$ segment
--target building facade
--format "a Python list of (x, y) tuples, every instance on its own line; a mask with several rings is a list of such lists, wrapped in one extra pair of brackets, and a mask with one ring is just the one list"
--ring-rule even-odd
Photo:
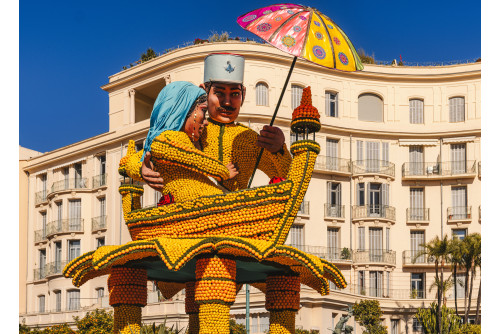
[[(301, 308), (297, 316), (297, 326), (327, 333), (346, 312), (346, 306), (362, 299), (380, 300), (385, 324), (391, 334), (419, 332), (419, 325), (413, 318), (416, 309), (435, 300), (434, 263), (427, 257), (414, 258), (423, 244), (437, 236), (460, 237), (481, 231), (481, 125), (481, 63), (434, 67), (417, 67), (366, 65), (362, 72), (338, 72), (299, 60), (296, 65), (275, 122), (285, 133), (288, 145), (298, 138), (290, 135), (291, 112), (299, 104), (302, 88), (311, 86), (313, 104), (321, 115), (322, 130), (315, 136), (321, 148), (310, 185), (295, 223), (290, 232), (287, 243), (331, 261), (341, 269), (348, 283), (345, 290), (332, 290), (330, 295), (322, 297), (305, 286), (301, 292)], [(109, 93), (109, 132), (32, 158), (23, 169), (29, 173), (26, 295), (27, 310), (19, 315), (29, 325), (47, 326), (54, 323), (73, 322), (72, 317), (97, 307), (108, 307), (106, 277), (94, 279), (77, 289), (60, 274), (66, 263), (75, 257), (105, 244), (122, 244), (131, 240), (121, 214), (121, 200), (117, 190), (119, 185), (118, 162), (125, 153), (130, 138), (141, 148), (149, 127), (149, 117), (156, 97), (163, 87), (173, 81), (185, 80), (199, 85), (203, 76), (203, 59), (209, 53), (222, 51), (242, 54), (246, 60), (245, 76), (246, 96), (238, 121), (256, 130), (269, 123), (291, 63), (291, 57), (272, 47), (251, 42), (204, 43), (179, 49), (113, 75), (102, 88)], [(187, 325), (182, 292), (169, 301), (161, 300), (151, 284), (148, 306), (143, 309), (143, 320), (161, 322), (167, 314), (170, 322)], [(269, 321), (263, 294), (251, 288), (251, 333), (263, 333)], [(231, 311), (237, 321), (244, 323), (245, 293), (241, 291)], [(158, 201), (159, 195), (145, 186), (143, 206), (153, 205)], [(457, 296), (460, 313), (464, 310), (464, 290), (459, 286)], [(267, 176), (258, 172), (253, 186), (267, 184)], [(480, 277), (479, 273), (473, 285), (473, 315)], [(452, 288), (447, 294), (448, 306), (454, 304)]]

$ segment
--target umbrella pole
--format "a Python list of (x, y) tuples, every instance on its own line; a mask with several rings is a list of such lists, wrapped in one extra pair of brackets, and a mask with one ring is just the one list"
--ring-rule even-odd
[[(297, 56), (295, 56), (292, 63), (286, 79), (280, 96), (278, 101), (273, 115), (271, 121), (269, 125), (273, 127), (274, 121), (275, 119), (285, 92), (287, 86), (295, 65), (297, 58)], [(247, 189), (248, 188), (250, 188), (257, 168), (260, 162), (263, 152), (264, 148), (261, 148), (254, 167), (253, 172), (249, 181)]]

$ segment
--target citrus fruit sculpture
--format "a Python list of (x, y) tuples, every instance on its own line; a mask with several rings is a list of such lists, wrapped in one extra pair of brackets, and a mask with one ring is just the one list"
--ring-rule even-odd
[[(293, 158), (286, 180), (269, 185), (228, 193), (200, 197), (194, 200), (176, 202), (165, 206), (141, 208), (142, 186), (132, 183), (122, 184), (119, 188), (124, 216), (132, 241), (122, 245), (103, 246), (94, 251), (88, 252), (68, 263), (63, 272), (78, 287), (94, 277), (108, 275), (109, 300), (114, 309), (114, 333), (139, 333), (141, 321), (141, 310), (147, 303), (147, 280), (154, 281), (165, 298), (170, 298), (185, 288), (185, 310), (189, 317), (188, 333), (229, 333), (229, 309), (242, 285), (248, 282), (266, 295), (266, 308), (270, 313), (270, 334), (295, 334), (295, 314), (299, 308), (301, 284), (307, 285), (323, 295), (329, 294), (329, 280), (339, 288), (346, 288), (345, 279), (336, 266), (323, 259), (284, 244), (308, 187), (320, 146), (315, 141), (307, 139), (307, 134), (320, 130), (317, 111), (293, 119), (291, 128), (306, 134), (305, 139), (294, 142), (290, 148)], [(132, 175), (138, 171), (142, 152), (135, 152), (134, 141), (130, 141), (126, 156), (121, 159), (119, 170), (122, 175)], [(168, 173), (168, 166), (162, 166), (164, 136), (159, 135), (151, 146), (152, 158), (160, 173)], [(310, 89), (306, 89), (302, 101), (310, 104)], [(199, 167), (190, 166), (192, 157), (182, 163), (191, 171)]]

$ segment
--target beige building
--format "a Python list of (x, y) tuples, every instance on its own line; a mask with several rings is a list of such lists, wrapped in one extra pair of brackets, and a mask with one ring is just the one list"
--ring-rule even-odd
[[(324, 298), (305, 286), (301, 293), (301, 308), (297, 316), (297, 325), (305, 329), (318, 329), (322, 333), (329, 333), (350, 304), (361, 299), (378, 299), (384, 313), (384, 322), (391, 334), (419, 332), (418, 323), (412, 320), (417, 307), (430, 304), (435, 299), (436, 289), (430, 291), (434, 278), (433, 262), (424, 257), (411, 261), (421, 244), (437, 236), (454, 235), (461, 237), (481, 230), (480, 202), (481, 172), (480, 166), (481, 134), (481, 63), (434, 67), (413, 67), (365, 65), (365, 71), (353, 73), (333, 71), (299, 60), (293, 73), (275, 122), (285, 133), (289, 145), (291, 112), (299, 102), (302, 88), (311, 86), (314, 104), (321, 114), (322, 130), (315, 136), (322, 148), (303, 206), (289, 235), (287, 243), (330, 260), (341, 269), (348, 283), (346, 290), (334, 290)], [(198, 84), (203, 78), (203, 59), (208, 53), (221, 51), (241, 54), (246, 58), (245, 81), (247, 93), (238, 121), (257, 130), (270, 121), (292, 58), (273, 47), (256, 43), (228, 42), (184, 47), (113, 75), (102, 89), (109, 93), (109, 132), (29, 159), (24, 169), (29, 175), (26, 296), (28, 309), (19, 316), (29, 325), (47, 326), (54, 323), (72, 322), (72, 315), (81, 315), (93, 308), (107, 306), (106, 277), (94, 279), (77, 289), (60, 272), (68, 260), (105, 244), (122, 244), (130, 240), (120, 209), (118, 162), (125, 153), (129, 138), (141, 146), (149, 128), (149, 117), (156, 96), (165, 85), (173, 81), (183, 80)], [(159, 302), (157, 292), (150, 286), (150, 304), (143, 309), (143, 320), (161, 322), (167, 313), (169, 322), (187, 323), (182, 292), (172, 300)], [(251, 289), (251, 333), (262, 333), (269, 322), (262, 293)], [(241, 291), (231, 311), (238, 322), (244, 322), (245, 294)], [(142, 205), (154, 205), (160, 196), (146, 186)], [(464, 305), (463, 288), (458, 288), (458, 304), (461, 313)], [(254, 186), (267, 183), (267, 177), (258, 173)], [(447, 292), (448, 306), (454, 306), (452, 289)], [(480, 278), (474, 282), (473, 309)], [(356, 327), (352, 318), (349, 323)]]

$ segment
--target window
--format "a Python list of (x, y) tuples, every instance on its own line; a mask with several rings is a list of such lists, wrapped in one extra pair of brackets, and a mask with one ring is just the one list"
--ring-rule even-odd
[(337, 161), (338, 153), (338, 142), (340, 142), (336, 139), (327, 138), (326, 141), (326, 168), (329, 170), (337, 170), (338, 168), (338, 159)]
[(69, 167), (64, 167), (62, 171), (64, 182), (64, 189), (69, 189)]
[(424, 273), (411, 273), (411, 287), (410, 285), (411, 291), (411, 296), (409, 296), (413, 299), (420, 299), (424, 298), (425, 289), (424, 288)]
[(411, 99), (409, 102), (409, 112), (410, 112), (409, 116), (410, 124), (423, 124), (424, 122), (424, 104), (423, 100), (417, 99)]
[(390, 334), (400, 334), (399, 329), (399, 319), (391, 319), (391, 330)]
[(358, 227), (358, 250), (363, 251), (365, 250), (365, 227)]
[(424, 175), (424, 155), (423, 146), (419, 145), (413, 145), (409, 147), (409, 175)]
[(67, 310), (78, 310), (80, 307), (80, 291), (78, 290), (68, 290), (67, 293)]
[(96, 241), (96, 249), (98, 249), (100, 247), (105, 245), (105, 238), (103, 237), (99, 238), (97, 238)]
[(416, 318), (413, 318), (413, 321), (412, 326), (413, 332), (422, 332), (423, 330), (423, 326), (421, 322)]
[(327, 240), (328, 258), (331, 260), (339, 259), (340, 257), (339, 233), (339, 228), (332, 228), (328, 227), (327, 230)]
[(410, 240), (411, 244), (410, 245), (411, 249), (410, 254), (411, 258), (408, 260), (412, 261), (415, 260), (415, 263), (424, 263), (425, 261), (425, 257), (426, 256), (422, 255), (417, 258), (415, 258), (420, 252), (424, 250), (424, 247), (422, 246), (425, 242), (425, 231), (410, 231)]
[(39, 277), (36, 277), (36, 279), (41, 279), (45, 277), (46, 258), (46, 249), (40, 249), (39, 252)]
[[(465, 273), (457, 273), (457, 283), (456, 290), (457, 290), (456, 294), (457, 298), (464, 298), (465, 296), (465, 277), (466, 279)], [(452, 290), (452, 295), (453, 297), (455, 292), (455, 288), (453, 285)]]
[(60, 312), (62, 310), (61, 299), (61, 291), (59, 290), (55, 291), (54, 290), (55, 306), (55, 310), (56, 312)]
[(162, 193), (158, 191), (154, 191), (154, 205), (157, 205), (159, 202), (162, 195)]
[(268, 85), (262, 82), (258, 82), (256, 86), (256, 105), (261, 106), (268, 106)]
[(423, 221), (426, 217), (424, 205), (424, 188), (410, 188), (410, 206), (409, 219), (412, 221)]
[(341, 201), (341, 184), (334, 182), (327, 182), (327, 211), (326, 213), (327, 217), (342, 217), (341, 208), (342, 210)]
[(390, 292), (390, 273), (388, 270), (386, 273), (386, 297), (390, 297), (392, 294)]
[(369, 216), (380, 216), (381, 212), (381, 203), (382, 205), (381, 194), (382, 184), (378, 183), (368, 183), (368, 192)]
[(452, 210), (449, 218), (454, 219), (464, 219), (468, 218), (467, 211), (467, 190), (466, 186), (461, 186), (457, 187), (452, 187)]
[(365, 288), (365, 271), (358, 271), (358, 294), (362, 295), (366, 295)]
[(81, 226), (81, 201), (82, 200), (79, 199), (75, 200), (69, 200), (69, 230), (72, 231), (80, 231), (82, 227)]
[(106, 156), (104, 155), (102, 155), (98, 157), (99, 163), (99, 171), (100, 175), (104, 175), (106, 172)]
[(369, 272), (370, 286), (369, 295), (373, 297), (382, 297), (382, 282), (383, 272), (381, 271), (371, 271)]
[(42, 186), (42, 192), (43, 196), (42, 196), (44, 200), (46, 199), (47, 189), (47, 174), (42, 174), (40, 178), (41, 178)]
[(461, 174), (466, 173), (466, 145), (467, 144), (464, 143), (460, 144), (453, 144), (450, 146), (451, 152), (451, 164), (452, 174)]
[(388, 226), (386, 229), (386, 251), (390, 251), (390, 229)]
[(63, 208), (62, 201), (60, 201), (55, 203), (56, 205), (56, 210), (57, 224), (58, 230), (59, 232), (62, 228), (63, 210)]
[(358, 97), (358, 120), (363, 121), (379, 122), (383, 122), (383, 103), (382, 99), (378, 96), (374, 94), (366, 93), (368, 94), (363, 94)]
[(80, 240), (69, 240), (68, 243), (68, 261), (70, 261), (74, 259), (79, 256), (80, 256)]
[(290, 245), (299, 249), (302, 249), (304, 244), (304, 238), (303, 231), (304, 229), (302, 225), (292, 225), (289, 235)]
[(389, 164), (389, 143), (387, 142), (382, 142), (382, 153), (381, 162), (381, 166), (388, 166)]
[(360, 162), (364, 159), (363, 152), (364, 142), (359, 140), (356, 141), (357, 153), (357, 157), (356, 159)]
[[(104, 288), (102, 287), (98, 287), (100, 288), (96, 288), (96, 295), (98, 299), (101, 298), (105, 297), (104, 296)], [(155, 284), (154, 286), (156, 286)]]
[(54, 251), (55, 269), (57, 273), (63, 272), (62, 271), (63, 268), (62, 263), (62, 243), (59, 241), (54, 243)]
[(292, 99), (291, 102), (292, 110), (293, 110), (299, 106), (301, 100), (303, 89), (304, 88), (298, 85), (292, 85), (291, 88), (291, 95)]
[(100, 197), (99, 199), (98, 197), (99, 212), (99, 216), (102, 217), (106, 216), (106, 198), (104, 197)]
[(45, 212), (40, 212), (42, 225), (42, 233), (44, 240), (47, 235), (47, 213)]
[(450, 122), (461, 122), (465, 121), (465, 101), (464, 97), (454, 97), (449, 99), (449, 116)]
[(333, 117), (338, 117), (338, 97), (337, 99), (338, 94), (333, 92), (326, 92), (325, 97), (325, 101), (326, 105), (325, 110), (326, 112), (326, 116)]
[(82, 164), (80, 163), (76, 163), (74, 166), (75, 178), (75, 182), (74, 187), (78, 189), (78, 188), (82, 188), (85, 187), (81, 184), (83, 184), (82, 173)]
[(291, 132), (290, 135), (290, 145), (294, 143), (296, 141), (300, 140), (304, 140), (304, 134), (300, 133), (301, 134), (295, 134)]
[(454, 229), (453, 228), (452, 233), (453, 238), (457, 238), (459, 240), (463, 240), (467, 235), (468, 230), (466, 229)]
[(382, 233), (382, 228), (376, 228), (370, 227), (369, 230), (369, 249), (370, 261), (377, 262), (381, 262), (383, 257), (382, 252), (383, 248), (382, 246), (383, 242)]
[(358, 183), (357, 186), (357, 205), (360, 206), (364, 206), (365, 204), (365, 184), (363, 183)]
[(44, 313), (45, 311), (45, 295), (41, 295), (39, 296), (38, 297), (38, 309), (39, 313)]

